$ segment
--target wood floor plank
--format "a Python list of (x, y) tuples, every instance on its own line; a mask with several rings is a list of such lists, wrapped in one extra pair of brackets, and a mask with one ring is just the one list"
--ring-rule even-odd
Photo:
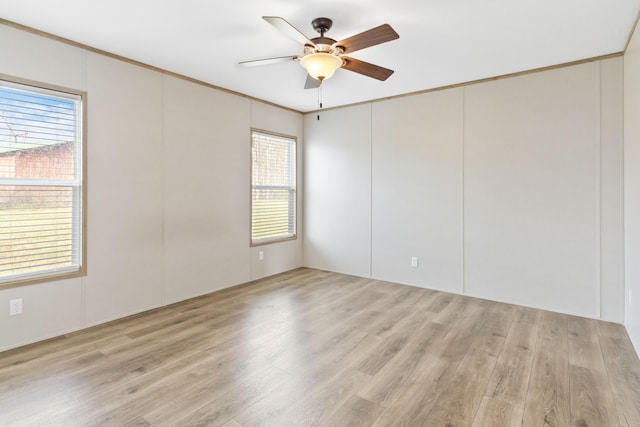
[(571, 407), (571, 425), (580, 426), (602, 426), (619, 425), (619, 419), (616, 411), (614, 402), (610, 391), (596, 374), (589, 369), (580, 366), (570, 365), (569, 369), (570, 379)]
[(383, 315), (377, 317), (372, 321), (366, 324), (362, 324), (361, 327), (367, 332), (373, 335), (384, 337), (388, 336), (395, 327), (397, 325), (404, 320), (405, 320), (409, 311), (405, 306), (397, 307), (389, 306), (393, 308), (382, 313)]
[(338, 332), (331, 330), (324, 334), (311, 335), (309, 340), (299, 346), (294, 353), (288, 347), (282, 347), (276, 351), (276, 357), (267, 357), (270, 362), (284, 371), (294, 374), (307, 372), (310, 367), (321, 366), (340, 360), (361, 342), (367, 334), (361, 331), (357, 327), (353, 326)]
[(273, 424), (275, 426), (291, 425), (293, 426), (326, 425), (336, 411), (356, 393), (366, 382), (370, 380), (370, 376), (353, 369), (348, 369), (339, 372), (331, 378), (317, 382), (310, 387), (285, 411), (277, 418)]
[(388, 426), (413, 426), (418, 425), (415, 420), (426, 416), (434, 406), (440, 394), (452, 378), (457, 366), (441, 359), (433, 355), (416, 374), (402, 389), (398, 390), (393, 399), (385, 405), (385, 409), (373, 425), (377, 427)]
[(461, 426), (471, 425), (482, 400), (483, 395), (496, 362), (496, 358), (481, 349), (473, 349), (465, 357), (450, 381), (440, 395), (433, 409), (425, 417), (420, 416), (415, 419), (417, 425), (457, 425)]
[(482, 326), (478, 331), (473, 344), (474, 348), (484, 351), (495, 357), (501, 353), (512, 322), (512, 318), (509, 313), (506, 313), (500, 310), (500, 305), (498, 308), (494, 308), (487, 310), (487, 316)]
[(530, 374), (537, 337), (537, 325), (524, 322), (513, 322), (502, 350), (499, 356), (487, 388), (487, 396), (493, 398), (501, 400), (515, 406), (523, 405), (529, 382)]
[(501, 400), (485, 396), (482, 401), (473, 422), (472, 427), (522, 427), (523, 409)]
[[(175, 394), (165, 386), (159, 385), (144, 391), (146, 392), (136, 395), (133, 399), (128, 399), (113, 406), (107, 403), (103, 408), (109, 408), (100, 412), (96, 415), (85, 419), (86, 425), (107, 426), (120, 426), (136, 420), (145, 420), (141, 417), (146, 411), (159, 406), (163, 406), (173, 401)], [(73, 424), (72, 420), (69, 424)]]
[[(240, 384), (224, 393), (216, 399), (202, 406), (198, 404), (209, 399), (207, 395), (189, 396), (182, 404), (179, 411), (169, 418), (165, 415), (160, 419), (155, 419), (153, 424), (162, 425), (192, 425), (221, 426), (228, 422), (263, 397), (282, 386), (291, 377), (282, 371), (269, 369), (264, 373), (258, 374), (250, 381)], [(185, 406), (190, 409), (184, 411)], [(196, 406), (201, 406), (194, 411)]]
[(436, 296), (431, 302), (427, 308), (427, 310), (433, 313), (439, 313), (445, 308), (453, 301), (455, 300), (455, 295), (443, 292), (436, 295)]
[(528, 323), (529, 324), (534, 325), (538, 324), (540, 315), (542, 314), (542, 311), (527, 307), (515, 306), (514, 309), (514, 322)]
[(543, 425), (553, 427), (570, 426), (570, 395), (567, 332), (567, 321), (568, 317), (560, 314), (543, 312), (538, 330), (538, 336), (526, 399), (524, 418), (524, 425)]
[(326, 424), (329, 425), (336, 425), (355, 427), (364, 427), (371, 426), (376, 419), (377, 419), (383, 408), (376, 404), (360, 397), (356, 395), (352, 395), (350, 399), (345, 402), (328, 420)]
[[(135, 377), (129, 381), (118, 381), (113, 384), (104, 383), (94, 386), (87, 392), (89, 396), (84, 403), (70, 407), (64, 414), (59, 425), (71, 425), (75, 419), (86, 419), (99, 413), (104, 406), (103, 402), (109, 402), (110, 405), (117, 406), (139, 395), (144, 394), (157, 387), (165, 388), (174, 381), (183, 381), (194, 366), (198, 366), (210, 360), (210, 356), (203, 352), (195, 352), (184, 358), (171, 363), (164, 364), (142, 375)], [(181, 398), (176, 392), (172, 390), (172, 401)]]
[(604, 365), (597, 330), (597, 321), (590, 319), (571, 317), (568, 322), (569, 363), (573, 365), (591, 369), (598, 369), (604, 372)]
[(575, 317), (569, 317), (568, 322), (568, 335), (571, 391), (571, 417), (573, 425), (619, 425), (619, 420), (615, 405), (613, 396), (603, 358), (598, 335), (598, 322), (594, 320)]
[(69, 360), (94, 352), (101, 352), (105, 346), (116, 345), (127, 343), (130, 345), (132, 340), (124, 335), (113, 333), (109, 335), (103, 336), (98, 339), (88, 338), (86, 341), (80, 338), (63, 340), (55, 340), (55, 343), (48, 341), (40, 348), (35, 344), (25, 347), (25, 351), (24, 355), (20, 353), (20, 349), (10, 350), (0, 354), (0, 375), (6, 380), (12, 376), (20, 375), (33, 369), (33, 367), (45, 363), (51, 367), (61, 364), (66, 364)]
[(60, 412), (77, 404), (77, 401), (73, 395), (65, 391), (64, 388), (43, 388), (27, 391), (29, 392), (21, 391), (9, 394), (7, 393), (0, 393), (2, 397), (0, 400), (0, 425), (5, 426), (23, 425), (27, 426), (30, 425), (34, 426), (45, 425), (43, 420), (47, 420), (56, 417), (60, 417)]
[(124, 427), (147, 427), (152, 425), (141, 417), (137, 417), (132, 420), (128, 421), (121, 425)]
[(234, 420), (244, 427), (257, 427), (274, 425), (277, 419), (290, 409), (291, 405), (295, 404), (311, 385), (313, 381), (306, 378), (302, 378), (294, 376), (284, 383), (279, 387), (243, 410), (238, 414), (234, 416)]
[(228, 427), (275, 426), (479, 426), (640, 426), (640, 364), (625, 330), (621, 325), (330, 272), (301, 268), (20, 348), (0, 353), (0, 426), (116, 425), (120, 426), (221, 425)]
[(484, 319), (481, 314), (480, 305), (474, 305), (472, 309), (468, 310), (467, 315), (459, 318), (454, 324), (450, 325), (445, 336), (410, 383), (387, 404), (385, 410), (374, 424), (378, 426), (391, 425), (398, 426), (407, 426), (418, 425), (428, 417), (436, 402), (453, 377), (465, 355), (471, 350), (473, 341), (477, 331), (483, 324)]
[(422, 309), (415, 307), (414, 311), (410, 312), (392, 326), (385, 333), (378, 333), (375, 335), (386, 338), (392, 335), (397, 336), (401, 334), (406, 334), (408, 330), (414, 334), (427, 324), (432, 323), (432, 319), (434, 314)]
[[(35, 389), (41, 389), (50, 387), (57, 388), (58, 384), (66, 379), (70, 373), (75, 374), (100, 366), (99, 361), (108, 360), (100, 351), (91, 351), (72, 357), (55, 357), (56, 363), (51, 363), (51, 358), (43, 358), (42, 363), (33, 362), (2, 372), (0, 386), (0, 402), (5, 398), (9, 397), (13, 394), (18, 394), (23, 392), (27, 393)], [(47, 367), (48, 376), (37, 376), (31, 374), (36, 370), (41, 369)]]
[(382, 368), (358, 394), (364, 398), (380, 405), (386, 407), (404, 390), (406, 390), (406, 386), (416, 379), (419, 371), (429, 369), (424, 365), (429, 362), (429, 357), (436, 353), (436, 349), (448, 331), (447, 327), (434, 322), (430, 322), (417, 331), (417, 335), (398, 355), (395, 359)]
[(160, 382), (167, 386), (179, 396), (181, 400), (195, 400), (201, 397), (205, 400), (215, 400), (230, 390), (246, 382), (253, 381), (253, 377), (262, 373), (281, 372), (268, 364), (266, 360), (258, 353), (248, 354), (241, 358), (236, 354), (230, 352), (223, 354), (215, 354), (192, 365), (190, 370), (182, 372), (179, 376), (174, 375), (161, 378)]
[(371, 353), (367, 359), (363, 361), (358, 368), (360, 371), (373, 376), (398, 354), (406, 345), (409, 339), (409, 333), (405, 333), (403, 334), (393, 335), (385, 339), (377, 346), (376, 351)]
[[(46, 420), (46, 425), (61, 426), (72, 425), (78, 420), (90, 419), (102, 413), (109, 407), (116, 407), (139, 396), (159, 387), (164, 388), (163, 381), (168, 381), (172, 378), (181, 377), (196, 365), (210, 356), (201, 352), (196, 352), (181, 360), (163, 365), (157, 369), (134, 378), (128, 381), (116, 380), (110, 383), (95, 378), (90, 371), (83, 377), (72, 376), (66, 383), (65, 389), (74, 396), (83, 396), (82, 400), (75, 399), (67, 404), (54, 407), (46, 405), (40, 405), (40, 411), (31, 417), (22, 412), (22, 417), (27, 425), (43, 425), (42, 420)], [(48, 390), (44, 390), (46, 396), (58, 396)], [(48, 397), (50, 402), (55, 400)], [(69, 383), (75, 386), (70, 388)]]
[(621, 324), (610, 322), (600, 321), (602, 322), (597, 322), (598, 334), (599, 336), (619, 339), (623, 340), (627, 340), (628, 336), (624, 328)]
[(433, 317), (433, 321), (442, 324), (450, 324), (455, 322), (459, 318), (464, 315), (465, 312), (473, 307), (475, 307), (478, 301), (468, 297), (455, 296), (453, 299), (445, 300), (450, 302), (440, 310)]
[(606, 368), (609, 375), (610, 383), (621, 425), (628, 426), (640, 426), (640, 365), (637, 358), (634, 354), (628, 337), (620, 338), (613, 338), (609, 336), (600, 336), (599, 338)]
[(355, 371), (363, 359), (364, 355), (369, 354), (382, 339), (375, 336), (367, 335), (348, 353), (340, 359), (326, 361), (314, 360), (307, 360), (308, 364), (305, 369), (295, 375), (279, 388), (263, 398), (234, 418), (245, 427), (273, 425), (280, 416), (300, 399), (304, 394), (309, 393), (308, 389), (336, 376), (345, 371)]
[(158, 406), (143, 414), (144, 419), (148, 421), (153, 425), (164, 426), (187, 425), (222, 425), (230, 420), (264, 396), (279, 387), (289, 379), (290, 375), (272, 367), (267, 367), (261, 370), (256, 370), (245, 375), (240, 375), (234, 379), (229, 376), (224, 384), (216, 386), (217, 378), (212, 376), (207, 386), (193, 387), (183, 383), (169, 385), (168, 388), (179, 395), (164, 407)]

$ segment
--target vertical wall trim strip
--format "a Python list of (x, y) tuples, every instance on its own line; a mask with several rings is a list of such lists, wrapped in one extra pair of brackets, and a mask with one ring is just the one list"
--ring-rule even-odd
[(373, 125), (373, 115), (374, 103), (369, 104), (370, 112), (370, 180), (369, 184), (370, 186), (370, 212), (369, 253), (369, 278), (373, 278), (373, 210), (373, 154), (374, 146), (373, 142), (374, 138)]
[(466, 101), (466, 87), (462, 87), (461, 104), (461, 173), (461, 179), (460, 190), (461, 194), (460, 198), (461, 208), (460, 218), (461, 228), (461, 239), (460, 243), (461, 247), (461, 291), (463, 295), (466, 294), (466, 278), (465, 274), (466, 270), (465, 263), (465, 131), (466, 123), (465, 119)]
[[(249, 162), (249, 188), (247, 194), (249, 201), (249, 212), (247, 213), (249, 222), (249, 243), (248, 247), (249, 269), (249, 276), (251, 280), (255, 280), (254, 274), (253, 249), (252, 245), (253, 213), (253, 133), (254, 123), (253, 118), (254, 104), (253, 100), (249, 100), (249, 124), (248, 135), (246, 136), (249, 149), (248, 164)], [(297, 173), (297, 151), (298, 149), (296, 141), (296, 175)], [(296, 219), (296, 234), (300, 235), (297, 228), (298, 226)], [(297, 183), (297, 175), (296, 178), (296, 192), (298, 188)], [(296, 216), (298, 215), (297, 206), (296, 207)], [(298, 200), (298, 199), (296, 194), (296, 205)]]
[(622, 234), (622, 250), (621, 271), (622, 289), (621, 314), (623, 323), (626, 324), (627, 297), (626, 276), (626, 249), (625, 226), (625, 170), (625, 97), (625, 67), (624, 65), (625, 59), (623, 56), (622, 73), (622, 110), (621, 121), (622, 137), (620, 153), (620, 169), (621, 193), (620, 197), (621, 203), (621, 220), (622, 228), (620, 231)]
[[(84, 235), (83, 240), (85, 246), (83, 249), (84, 253), (83, 260), (84, 265), (83, 268), (87, 269), (87, 262), (88, 258), (87, 251), (88, 242), (87, 233), (88, 229), (87, 220), (88, 201), (87, 196), (88, 192), (86, 188), (88, 177), (88, 145), (84, 139), (83, 141), (82, 153), (83, 159), (83, 192), (82, 197), (86, 198), (83, 200), (82, 205), (85, 210), (83, 214), (84, 223), (83, 230)], [(81, 277), (80, 285), (81, 291), (81, 328), (87, 328), (87, 298), (86, 294), (87, 278), (86, 274)], [(82, 71), (83, 91), (87, 94), (88, 90), (87, 65), (88, 57), (87, 59), (88, 52), (84, 49), (82, 52), (82, 63), (81, 61)], [(88, 135), (88, 117), (83, 113), (83, 126), (84, 128), (82, 133), (84, 138)], [(87, 102), (88, 94), (83, 100), (83, 104)], [(85, 114), (87, 110), (86, 106), (83, 106)]]
[(601, 234), (602, 230), (602, 216), (601, 212), (602, 208), (601, 197), (602, 199), (601, 183), (602, 179), (601, 175), (602, 167), (601, 163), (602, 159), (602, 68), (602, 61), (597, 62), (597, 79), (598, 85), (597, 98), (598, 118), (597, 125), (598, 145), (596, 151), (596, 303), (595, 312), (596, 318), (601, 318), (602, 283), (602, 238)]
[(161, 167), (160, 171), (161, 177), (160, 204), (160, 217), (161, 231), (160, 235), (161, 241), (161, 293), (161, 306), (167, 305), (166, 297), (167, 291), (167, 283), (166, 276), (167, 268), (166, 264), (165, 223), (166, 183), (166, 109), (165, 100), (166, 76), (161, 74), (160, 85), (160, 118), (161, 122), (160, 133)]

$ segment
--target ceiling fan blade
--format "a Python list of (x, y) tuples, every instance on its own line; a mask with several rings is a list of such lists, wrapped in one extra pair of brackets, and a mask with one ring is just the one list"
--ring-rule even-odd
[(297, 56), (287, 56), (283, 57), (278, 57), (270, 58), (255, 60), (243, 61), (239, 63), (239, 65), (248, 67), (255, 66), (272, 64), (276, 63), (285, 62), (293, 60), (297, 60), (301, 57)]
[(316, 47), (315, 43), (310, 40), (305, 35), (284, 19), (280, 17), (268, 16), (263, 16), (262, 18), (269, 23), (275, 27), (284, 34), (289, 37), (301, 44)]
[(355, 51), (383, 43), (393, 40), (398, 39), (399, 35), (393, 29), (389, 24), (384, 24), (379, 26), (355, 35), (346, 39), (337, 42), (333, 45), (343, 47), (345, 53), (351, 53)]
[(394, 70), (389, 69), (376, 65), (349, 57), (341, 56), (343, 60), (342, 68), (379, 80), (384, 81), (390, 76), (394, 73)]
[(321, 85), (322, 81), (313, 78), (308, 74), (307, 73), (306, 83), (305, 81), (304, 89), (312, 89), (317, 88)]

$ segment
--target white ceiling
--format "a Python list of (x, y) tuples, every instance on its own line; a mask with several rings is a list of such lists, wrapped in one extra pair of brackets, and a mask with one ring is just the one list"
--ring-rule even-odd
[(569, 62), (623, 51), (640, 9), (640, 0), (359, 0), (333, 1), (285, 0), (242, 0), (228, 1), (204, 0), (0, 0), (0, 18), (21, 24), (218, 86), (304, 112), (318, 109), (318, 90), (304, 90), (305, 70), (295, 61), (250, 68), (241, 67), (236, 64), (244, 60), (302, 54), (302, 48), (260, 18), (264, 15), (281, 16), (311, 38), (316, 36), (309, 22), (316, 17), (327, 16), (335, 22), (327, 36), (339, 40), (387, 22), (399, 33), (400, 39), (353, 53), (353, 57), (396, 70), (387, 81), (381, 82), (342, 69), (323, 84), (322, 97), (325, 108), (354, 103)]

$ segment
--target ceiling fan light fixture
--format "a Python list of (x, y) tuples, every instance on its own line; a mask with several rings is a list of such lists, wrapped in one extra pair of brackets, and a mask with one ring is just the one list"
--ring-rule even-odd
[(310, 76), (315, 79), (321, 81), (330, 78), (338, 68), (342, 67), (342, 59), (334, 54), (318, 52), (304, 56), (301, 60), (301, 64), (307, 71)]

